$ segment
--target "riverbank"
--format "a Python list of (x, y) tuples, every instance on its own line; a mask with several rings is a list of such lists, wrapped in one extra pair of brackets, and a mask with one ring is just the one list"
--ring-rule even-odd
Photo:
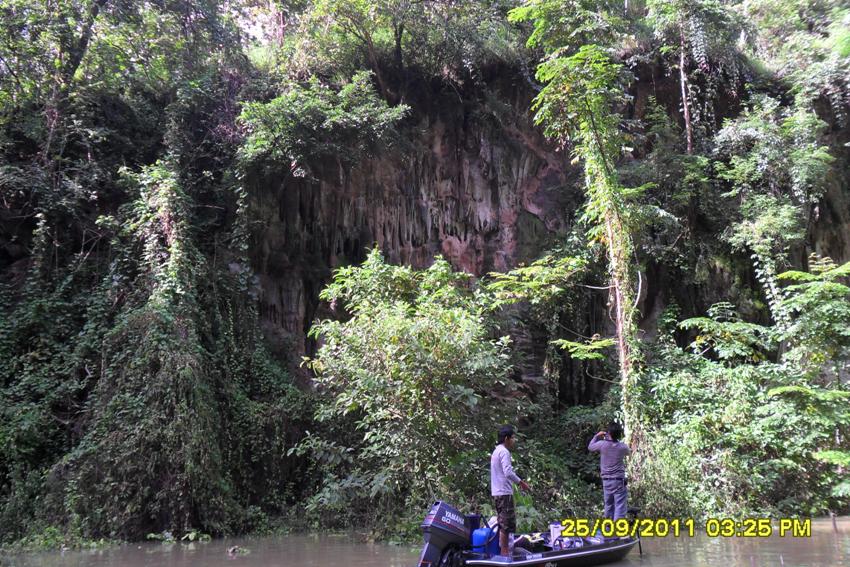
[(0, 567), (78, 567), (89, 566), (112, 567), (139, 567), (153, 565), (178, 566), (261, 565), (313, 566), (338, 564), (355, 566), (382, 565), (397, 567), (407, 566), (413, 562), (419, 551), (417, 546), (367, 542), (362, 540), (362, 534), (354, 533), (344, 534), (303, 533), (242, 537), (227, 537), (206, 541), (162, 543), (158, 542), (117, 543), (98, 549), (72, 549), (48, 551), (36, 551), (6, 555), (0, 552)]
[(214, 538), (197, 530), (175, 536), (170, 532), (151, 534), (143, 541), (130, 541), (101, 538), (94, 540), (65, 536), (56, 528), (52, 527), (7, 545), (0, 545), (0, 557), (20, 555), (59, 552), (101, 552), (105, 550), (136, 546), (160, 545), (165, 546), (192, 546), (232, 540), (243, 540), (247, 541), (296, 536), (312, 536), (320, 533), (325, 536), (336, 538), (347, 538), (357, 543), (399, 546), (419, 544), (413, 537), (408, 542), (398, 538), (381, 538), (371, 532), (352, 530), (322, 530), (302, 524), (272, 522), (270, 526), (250, 533)]

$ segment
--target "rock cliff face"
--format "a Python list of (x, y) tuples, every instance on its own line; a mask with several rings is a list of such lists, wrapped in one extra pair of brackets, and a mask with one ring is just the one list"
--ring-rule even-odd
[[(520, 81), (496, 94), (462, 102), (455, 94), (413, 105), (415, 117), (407, 127), (403, 144), (348, 169), (333, 161), (313, 170), (313, 180), (266, 173), (250, 178), (253, 227), (252, 262), (259, 279), (261, 321), (271, 344), (296, 360), (315, 349), (305, 335), (314, 318), (329, 315), (323, 311), (317, 297), (336, 267), (361, 261), (369, 247), (380, 246), (389, 260), (419, 268), (429, 265), (436, 254), (443, 254), (455, 267), (476, 275), (507, 270), (540, 254), (557, 234), (565, 232), (582, 202), (580, 168), (569, 165), (565, 155), (551, 147), (529, 120), (530, 89)], [(689, 315), (700, 315), (713, 301), (735, 300), (732, 272), (715, 266), (704, 285), (686, 285), (664, 267), (647, 258), (640, 308), (643, 313), (642, 330), (651, 338), (658, 314), (669, 301), (676, 300)], [(841, 263), (850, 259), (850, 180), (842, 167), (836, 167), (836, 177), (813, 219), (808, 248)], [(675, 110), (678, 94), (662, 86), (652, 90)], [(640, 118), (646, 93), (638, 91), (632, 117)], [(850, 129), (837, 129), (835, 147), (843, 147)], [(759, 287), (751, 274), (742, 274), (755, 288)], [(839, 163), (848, 163), (850, 156), (843, 155)]]
[(850, 164), (850, 128), (838, 133), (836, 146), (844, 148), (843, 154), (835, 164), (834, 171), (827, 190), (820, 203), (815, 207), (812, 222), (811, 232), (809, 238), (811, 249), (822, 256), (828, 256), (838, 263), (850, 261), (850, 169), (847, 164)]
[(282, 178), (269, 173), (252, 179), (253, 217), (256, 221), (252, 258), (260, 283), (260, 312), (266, 333), (273, 342), (299, 354), (311, 352), (304, 336), (319, 307), (317, 296), (335, 267), (360, 261), (369, 247), (380, 246), (390, 261), (425, 267), (440, 253), (457, 268), (476, 275), (505, 270), (538, 254), (556, 233), (562, 232), (581, 199), (575, 188), (575, 171), (568, 170), (563, 154), (556, 153), (527, 119), (528, 100), (516, 100), (511, 122), (493, 125), (494, 118), (459, 106), (456, 98), (453, 110), (431, 112), (408, 131), (417, 133), (411, 147), (377, 156), (348, 171), (332, 162), (315, 173), (317, 180)]

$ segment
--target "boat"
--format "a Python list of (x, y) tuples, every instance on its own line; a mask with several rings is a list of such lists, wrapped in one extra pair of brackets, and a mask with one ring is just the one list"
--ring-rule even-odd
[(520, 535), (515, 539), (514, 554), (510, 558), (497, 554), (498, 531), (480, 527), (480, 516), (474, 514), (464, 515), (448, 503), (437, 501), (432, 507), (421, 524), (425, 542), (417, 567), (488, 567), (510, 565), (529, 567), (587, 567), (615, 562), (624, 558), (640, 540), (636, 538), (605, 538), (601, 536), (562, 538), (550, 541), (549, 532)]
[[(501, 566), (505, 565), (557, 567), (587, 567), (611, 563), (623, 559), (638, 542), (636, 538), (623, 538), (589, 543), (579, 548), (555, 550), (523, 554), (516, 554), (511, 557), (470, 554), (461, 565), (471, 566)], [(586, 540), (591, 540), (596, 538), (582, 538)]]

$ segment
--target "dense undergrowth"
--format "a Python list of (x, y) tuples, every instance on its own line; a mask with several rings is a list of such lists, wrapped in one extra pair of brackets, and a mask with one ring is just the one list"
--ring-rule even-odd
[[(9, 0), (0, 7), (0, 287), (0, 541), (50, 545), (101, 538), (137, 539), (160, 532), (222, 534), (268, 530), (277, 523), (370, 530), (381, 538), (413, 533), (430, 501), (440, 497), (489, 514), (486, 464), (497, 423), (516, 422), (522, 434), (514, 460), (534, 487), (519, 516), (531, 526), (565, 514), (594, 515), (600, 507), (596, 463), (584, 450), (588, 438), (612, 418), (627, 420), (637, 449), (630, 466), (633, 499), (650, 515), (814, 514), (847, 509), (849, 500), (848, 268), (821, 256), (814, 235), (831, 203), (846, 203), (850, 99), (850, 11), (837, 0), (632, 2), (564, 1), (425, 3), (324, 0), (302, 3), (63, 1), (45, 5)], [(473, 281), (438, 258), (427, 271), (390, 265), (374, 250), (362, 266), (342, 269), (321, 295), (337, 318), (318, 322), (311, 331), (322, 347), (307, 363), (316, 379), (298, 386), (290, 371), (298, 362), (262, 335), (256, 310), (259, 287), (248, 252), (258, 244), (248, 190), (263, 175), (290, 181), (350, 170), (378, 155), (410, 153), (431, 97), (487, 110), (470, 118), (500, 122), (493, 71), (510, 74), (536, 104), (538, 118), (564, 160), (585, 164), (587, 202), (551, 251), (514, 270)], [(523, 354), (510, 337), (522, 328), (547, 344), (538, 383), (517, 380)], [(629, 320), (615, 330), (606, 303), (610, 282), (628, 285)], [(610, 348), (621, 329), (628, 334), (629, 381)], [(665, 308), (650, 311), (647, 288)], [(594, 147), (602, 118), (606, 143)], [(677, 284), (659, 293), (659, 281)]]

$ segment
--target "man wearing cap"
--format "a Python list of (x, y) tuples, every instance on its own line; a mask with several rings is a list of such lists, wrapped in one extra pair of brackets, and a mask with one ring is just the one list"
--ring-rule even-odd
[(506, 425), (501, 427), (498, 433), (498, 443), (491, 456), (491, 490), (497, 515), (499, 530), (500, 553), (504, 556), (510, 556), (509, 541), (509, 534), (513, 534), (516, 530), (516, 519), (513, 495), (513, 484), (517, 482), (522, 490), (529, 491), (529, 485), (516, 474), (513, 469), (510, 452), (515, 444), (515, 432), (512, 426)]

